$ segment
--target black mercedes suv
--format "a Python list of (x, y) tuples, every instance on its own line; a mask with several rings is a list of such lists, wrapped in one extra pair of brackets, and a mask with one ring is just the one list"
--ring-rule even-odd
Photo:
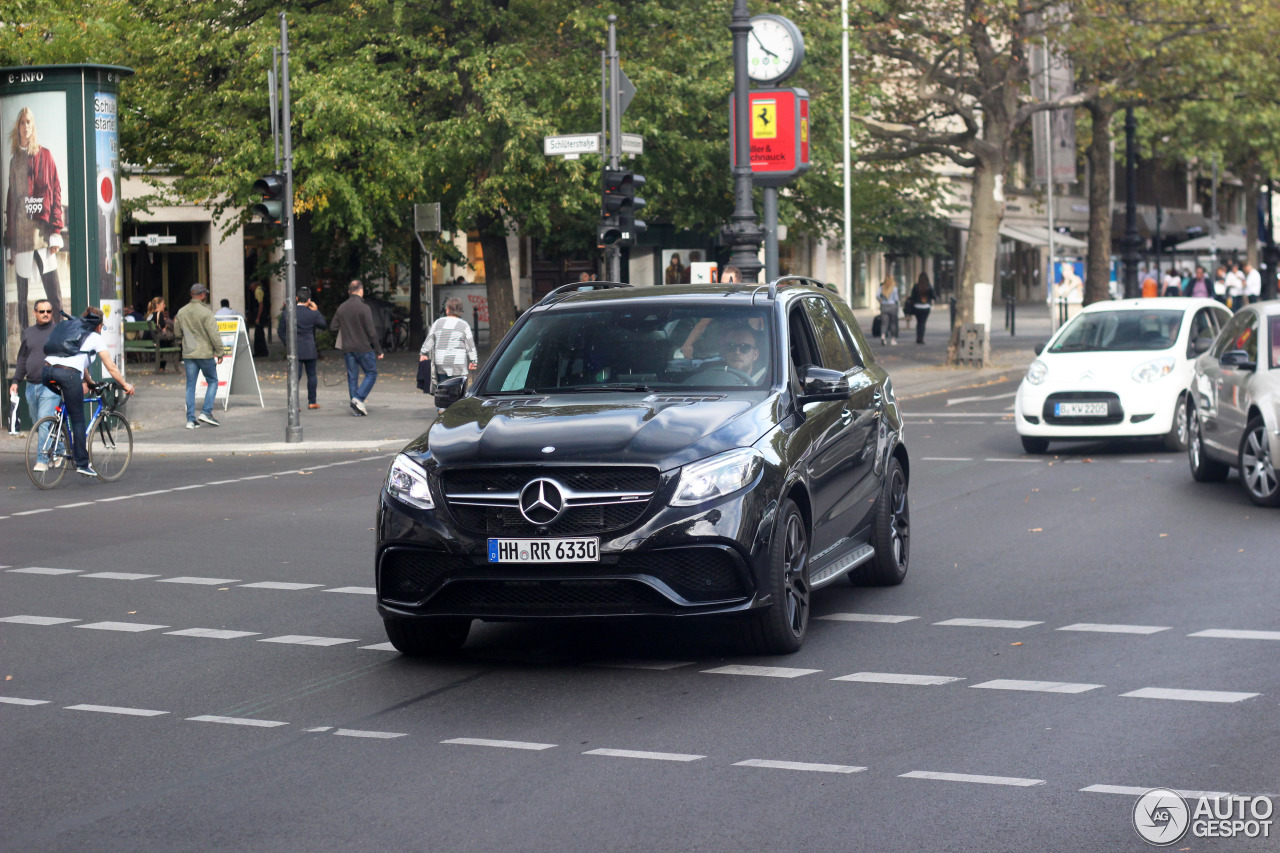
[(891, 585), (903, 581), (909, 558), (908, 457), (891, 380), (875, 359), (848, 306), (815, 280), (785, 277), (767, 285), (706, 285), (634, 288), (604, 281), (560, 287), (524, 313), (468, 388), (465, 376), (440, 383), (437, 419), (390, 466), (380, 498), (376, 558), (377, 605), (391, 643), (404, 654), (425, 655), (461, 648), (474, 620), (704, 616), (726, 617), (750, 652), (780, 654), (799, 650), (808, 629), (812, 591), (846, 576), (856, 584)]

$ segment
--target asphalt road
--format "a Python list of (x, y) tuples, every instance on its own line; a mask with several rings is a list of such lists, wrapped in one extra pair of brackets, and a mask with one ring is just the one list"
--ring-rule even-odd
[[(1275, 583), (1275, 513), (1250, 506), (1236, 483), (1193, 484), (1183, 458), (1147, 444), (1081, 446), (1039, 458), (1023, 455), (1009, 417), (1014, 383), (908, 402), (913, 533), (911, 571), (901, 588), (870, 590), (839, 584), (817, 593), (810, 637), (802, 652), (783, 658), (742, 658), (720, 642), (713, 625), (479, 626), (461, 655), (438, 662), (413, 662), (388, 649), (371, 597), (374, 502), (389, 456), (141, 457), (116, 485), (69, 478), (52, 493), (32, 490), (16, 456), (0, 457), (0, 751), (0, 850), (314, 851), (364, 849), (562, 850), (1147, 850), (1131, 824), (1136, 793), (1157, 787), (1251, 795), (1277, 792), (1280, 596)], [(1185, 838), (1174, 850), (1274, 850), (1279, 842)]]

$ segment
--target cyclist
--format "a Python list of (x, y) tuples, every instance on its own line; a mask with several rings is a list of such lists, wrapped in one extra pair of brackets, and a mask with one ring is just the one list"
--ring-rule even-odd
[(100, 360), (104, 368), (129, 396), (134, 393), (134, 386), (127, 382), (109, 357), (101, 357), (107, 346), (101, 334), (103, 316), (101, 309), (91, 306), (81, 316), (95, 328), (83, 341), (77, 354), (67, 358), (47, 354), (41, 380), (62, 395), (64, 407), (71, 424), (70, 437), (77, 473), (94, 478), (98, 473), (90, 466), (84, 409), (84, 397), (88, 391), (89, 369), (94, 359)]

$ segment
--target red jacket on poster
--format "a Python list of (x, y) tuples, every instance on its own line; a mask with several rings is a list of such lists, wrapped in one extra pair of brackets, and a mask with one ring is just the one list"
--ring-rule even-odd
[[(46, 240), (52, 241), (53, 235), (59, 235), (65, 225), (61, 198), (61, 186), (52, 152), (43, 146), (33, 157), (25, 156), (21, 151), (11, 158), (6, 208), (4, 246), (14, 251), (28, 251), (32, 249), (21, 236), (21, 229), (29, 222), (39, 222)], [(21, 178), (24, 164), (27, 173), (25, 182)]]

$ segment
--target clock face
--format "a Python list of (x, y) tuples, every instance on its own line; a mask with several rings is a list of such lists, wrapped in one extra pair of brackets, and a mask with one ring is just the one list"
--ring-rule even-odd
[(798, 31), (792, 23), (786, 19), (775, 15), (761, 15), (751, 19), (752, 29), (748, 36), (748, 76), (753, 80), (761, 82), (774, 82), (791, 75), (798, 67), (803, 56), (803, 42)]

